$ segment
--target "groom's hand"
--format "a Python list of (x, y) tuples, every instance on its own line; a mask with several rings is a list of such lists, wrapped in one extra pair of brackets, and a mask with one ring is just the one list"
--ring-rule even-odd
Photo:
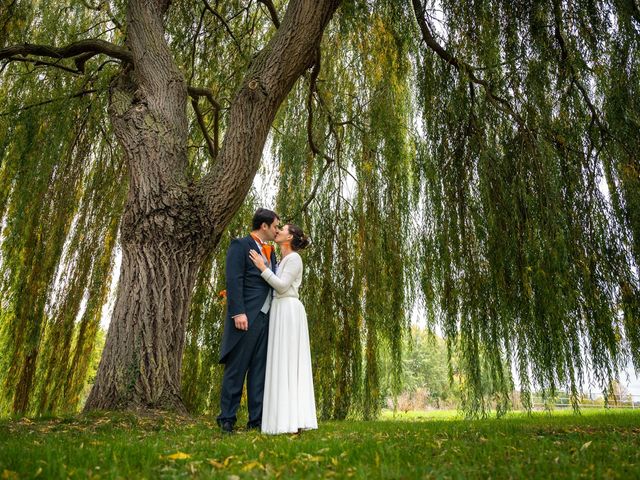
[(240, 330), (248, 330), (248, 319), (246, 315), (247, 314), (240, 314), (234, 317), (235, 327)]

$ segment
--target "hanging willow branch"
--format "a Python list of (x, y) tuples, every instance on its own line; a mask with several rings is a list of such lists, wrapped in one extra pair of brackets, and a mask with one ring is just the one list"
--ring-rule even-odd
[(309, 195), (300, 208), (292, 218), (297, 218), (300, 214), (308, 212), (309, 207), (316, 197), (321, 184), (327, 172), (334, 163), (341, 170), (345, 172), (357, 182), (357, 181), (350, 172), (340, 165), (339, 158), (339, 153), (341, 149), (341, 141), (335, 126), (349, 124), (352, 122), (335, 122), (329, 111), (327, 114), (328, 128), (336, 143), (335, 147), (337, 154), (335, 158), (327, 154), (318, 147), (313, 137), (314, 124), (313, 119), (313, 99), (315, 94), (318, 98), (320, 104), (323, 104), (321, 95), (317, 87), (317, 80), (321, 67), (321, 63), (320, 52), (318, 52), (316, 61), (313, 66), (310, 77), (308, 94), (306, 101), (307, 114), (306, 131), (308, 144), (314, 158), (318, 156), (325, 160), (318, 174), (313, 187)]
[(0, 117), (5, 116), (11, 115), (19, 112), (29, 110), (33, 108), (40, 107), (55, 102), (77, 98), (94, 93), (98, 93), (106, 91), (106, 89), (88, 89), (69, 95), (52, 99), (46, 100), (25, 106), (5, 112), (0, 112)]
[(494, 89), (489, 82), (480, 78), (475, 75), (473, 67), (462, 59), (456, 57), (438, 43), (430, 28), (426, 19), (425, 9), (420, 0), (412, 0), (415, 14), (423, 39), (429, 48), (433, 50), (440, 57), (455, 68), (458, 72), (467, 76), (473, 82), (483, 87), (489, 98), (497, 109), (510, 116), (522, 126), (526, 126), (526, 123), (517, 111), (513, 107), (509, 101), (495, 93)]
[(232, 38), (233, 42), (236, 46), (239, 53), (243, 54), (243, 50), (241, 44), (237, 39), (229, 25), (222, 15), (215, 9), (213, 8), (207, 0), (202, 0), (206, 10), (212, 14), (224, 27), (229, 36)]
[[(301, 213), (306, 212), (309, 206), (316, 196), (320, 185), (328, 169), (335, 163), (335, 159), (327, 155), (320, 150), (313, 139), (313, 96), (317, 89), (317, 80), (321, 66), (321, 61), (320, 52), (318, 51), (316, 56), (316, 60), (313, 66), (310, 77), (309, 88), (306, 105), (308, 114), (306, 126), (307, 138), (308, 144), (311, 150), (313, 157), (319, 156), (326, 161), (321, 168), (314, 185), (309, 196), (302, 205), (298, 213), (294, 217)], [(336, 141), (339, 142), (337, 135), (335, 135)]]

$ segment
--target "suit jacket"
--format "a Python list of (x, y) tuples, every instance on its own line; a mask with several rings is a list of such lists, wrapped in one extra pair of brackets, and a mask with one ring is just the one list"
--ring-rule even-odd
[[(234, 239), (231, 243), (227, 252), (226, 265), (227, 310), (221, 347), (219, 363), (226, 363), (226, 358), (236, 345), (245, 335), (247, 331), (237, 329), (232, 317), (242, 313), (247, 315), (250, 328), (265, 302), (267, 295), (271, 295), (272, 289), (266, 281), (262, 278), (261, 273), (249, 258), (249, 251), (254, 250), (261, 253), (256, 241), (250, 236)], [(276, 264), (275, 252), (271, 252), (271, 269)]]

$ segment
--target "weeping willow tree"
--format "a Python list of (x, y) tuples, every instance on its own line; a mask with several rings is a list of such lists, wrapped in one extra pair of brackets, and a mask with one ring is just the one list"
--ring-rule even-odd
[[(419, 60), (417, 90), (423, 109), (424, 130), (437, 133), (422, 143), (421, 153), (429, 226), (424, 232), (423, 247), (429, 268), (422, 276), (423, 288), (435, 301), (433, 319), (440, 315), (450, 347), (459, 347), (466, 374), (467, 407), (472, 411), (483, 410), (482, 393), (492, 394), (501, 409), (507, 406), (511, 380), (505, 373), (514, 364), (526, 403), (532, 384), (551, 395), (562, 385), (575, 398), (588, 370), (605, 391), (630, 357), (637, 369), (640, 364), (638, 292), (638, 145), (638, 112), (640, 16), (636, 2), (474, 2), (466, 4), (442, 3), (446, 33), (439, 35), (435, 20), (418, 0), (412, 2), (424, 44)], [(492, 383), (488, 392), (481, 381), (483, 370), (488, 371)]]
[[(533, 388), (552, 396), (561, 387), (576, 395), (590, 372), (605, 393), (629, 359), (640, 370), (640, 339), (638, 261), (640, 257), (640, 91), (639, 64), (640, 10), (636, 1), (389, 1), (168, 1), (34, 2), (11, 0), (0, 10), (0, 208), (1, 214), (0, 412), (34, 413), (77, 409), (118, 254), (122, 256), (116, 299), (100, 367), (85, 408), (167, 408), (197, 412), (216, 411), (221, 370), (216, 364), (224, 307), (224, 251), (231, 237), (245, 234), (251, 213), (262, 197), (275, 194), (275, 210), (311, 233), (302, 293), (310, 324), (317, 401), (322, 418), (374, 417), (382, 404), (381, 377), (389, 374), (398, 392), (403, 338), (415, 310), (445, 336), (450, 354), (455, 356), (467, 412), (507, 409), (515, 382), (526, 398)], [(248, 194), (269, 134), (262, 190)]]

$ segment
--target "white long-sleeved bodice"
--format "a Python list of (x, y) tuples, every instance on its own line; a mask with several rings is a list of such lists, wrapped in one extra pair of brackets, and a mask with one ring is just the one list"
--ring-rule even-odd
[(299, 254), (295, 252), (291, 252), (282, 259), (279, 265), (277, 275), (269, 269), (265, 269), (261, 274), (264, 279), (275, 289), (275, 298), (291, 297), (295, 298), (299, 298), (298, 290), (302, 282), (303, 268), (302, 260)]
[(269, 328), (261, 429), (268, 434), (291, 433), (318, 428), (316, 411), (307, 316), (303, 305), (298, 297), (298, 289), (301, 283), (303, 267), (302, 259), (299, 254), (292, 252), (285, 256), (281, 261), (276, 274), (267, 269), (262, 272), (262, 277), (275, 289), (275, 296), (269, 315)]

